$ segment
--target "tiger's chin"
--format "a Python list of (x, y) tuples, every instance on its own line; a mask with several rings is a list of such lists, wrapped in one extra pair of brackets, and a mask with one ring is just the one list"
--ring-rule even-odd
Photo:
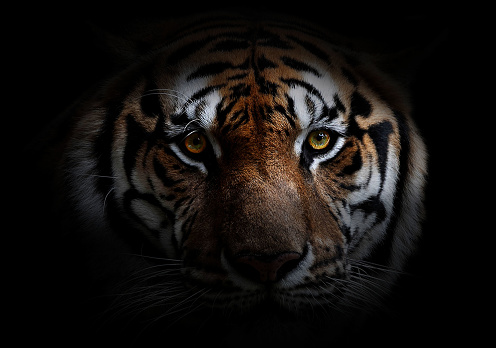
[(212, 313), (221, 321), (226, 320), (228, 324), (244, 325), (246, 323), (257, 323), (263, 326), (269, 325), (271, 327), (277, 326), (279, 331), (288, 329), (297, 323), (300, 329), (309, 325), (314, 329), (324, 323), (346, 322), (351, 316), (351, 307), (347, 306), (346, 299), (341, 296), (345, 291), (327, 282), (321, 281), (301, 285), (294, 287), (285, 287), (279, 283), (260, 284), (250, 289), (243, 289), (225, 286), (221, 287), (199, 286), (188, 287), (190, 292), (194, 291), (201, 294), (197, 301), (199, 312), (191, 315), (201, 315), (201, 311)]

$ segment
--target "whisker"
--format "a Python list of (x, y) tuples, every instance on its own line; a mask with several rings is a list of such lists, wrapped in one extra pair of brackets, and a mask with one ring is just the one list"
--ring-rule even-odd
[[(156, 296), (159, 295), (164, 295), (164, 291), (157, 290), (156, 292), (140, 299), (141, 302), (139, 304), (135, 310), (135, 316), (141, 313), (146, 312), (150, 309), (156, 307), (166, 304), (171, 300), (179, 297), (183, 294), (179, 291), (175, 291), (175, 293), (165, 296)], [(179, 286), (173, 290), (179, 290), (183, 288)], [(145, 303), (148, 303), (145, 307)], [(142, 301), (142, 299), (147, 301)], [(170, 290), (172, 289), (167, 289)]]
[[(170, 312), (173, 310), (177, 308), (177, 307), (182, 305), (192, 298), (194, 296), (203, 290), (199, 290), (189, 296), (185, 298), (181, 301), (172, 307), (164, 313), (164, 316), (175, 312)], [(197, 287), (193, 287), (195, 288), (190, 289), (190, 291), (191, 291)]]
[(360, 265), (365, 267), (369, 269), (374, 269), (380, 271), (394, 273), (402, 275), (411, 275), (406, 272), (395, 269), (390, 267), (375, 263), (367, 261), (361, 260), (350, 259), (348, 260), (350, 264)]
[(103, 208), (102, 212), (105, 213), (106, 202), (108, 197), (110, 194), (114, 189), (115, 188), (111, 188), (106, 195), (103, 202), (103, 206), (102, 210)]
[[(183, 299), (170, 308), (161, 315), (156, 317), (152, 319), (141, 329), (136, 338), (137, 338), (147, 330), (150, 326), (166, 317), (169, 317), (178, 313), (185, 311), (187, 311), (180, 316), (176, 317), (173, 321), (169, 321), (167, 326), (170, 327), (177, 322), (186, 316), (192, 313), (202, 306), (203, 306), (203, 303), (198, 304), (195, 308), (191, 308), (194, 303), (202, 296), (207, 293), (211, 289), (200, 289), (189, 296)], [(189, 302), (189, 310), (187, 310), (186, 306)], [(192, 292), (192, 289), (188, 290)]]
[(190, 124), (194, 122), (196, 122), (200, 124), (201, 125), (202, 125), (200, 121), (201, 120), (195, 119), (194, 119), (190, 121), (184, 126), (183, 132), (185, 132)]
[(76, 176), (94, 177), (101, 178), (116, 179), (119, 177), (115, 176), (104, 175), (92, 174), (83, 173), (79, 174), (76, 174)]
[[(114, 294), (114, 299), (109, 306), (100, 316), (103, 321), (101, 326), (105, 326), (105, 323), (109, 323), (118, 318), (128, 318), (127, 322), (131, 323), (136, 317), (142, 313), (146, 313), (148, 309), (165, 304), (178, 297), (182, 296), (184, 288), (182, 284), (178, 281), (169, 281), (147, 286), (143, 285), (134, 285), (122, 292)], [(141, 280), (137, 277), (131, 276), (124, 285), (134, 280), (134, 282), (138, 281), (138, 284), (146, 282), (148, 278)]]
[(355, 279), (359, 279), (359, 281), (364, 283), (370, 285), (370, 287), (364, 287), (364, 289), (367, 289), (373, 291), (372, 289), (376, 289), (381, 291), (382, 293), (383, 294), (376, 293), (381, 296), (387, 293), (389, 289), (382, 284), (375, 281), (369, 279), (365, 279), (365, 278), (361, 276), (351, 275), (350, 278), (351, 280)]
[(140, 258), (156, 260), (162, 261), (166, 261), (178, 264), (182, 264), (183, 261), (179, 259), (174, 259), (159, 257), (155, 256), (151, 256), (142, 254), (130, 253), (125, 253), (124, 255), (140, 257)]
[(355, 268), (357, 269), (361, 271), (362, 272), (357, 272), (353, 271), (352, 275), (353, 274), (356, 276), (363, 277), (363, 278), (372, 280), (378, 282), (390, 284), (393, 283), (387, 279), (379, 277), (369, 274), (364, 270), (359, 268)]
[(185, 108), (194, 103), (196, 100), (189, 97), (185, 94), (182, 92), (176, 90), (164, 88), (162, 89), (153, 89), (145, 91), (139, 98), (140, 99), (146, 96), (153, 95), (165, 95), (170, 96), (183, 101), (185, 104), (184, 106)]
[[(352, 280), (346, 279), (337, 279), (330, 277), (326, 277), (338, 282), (343, 283), (346, 285), (344, 293), (341, 288), (337, 288), (341, 295), (341, 299), (348, 299), (348, 302), (354, 304), (350, 307), (357, 309), (363, 308), (362, 307), (360, 302), (365, 301), (369, 298), (364, 295), (363, 291), (364, 287), (363, 284), (361, 284)], [(353, 298), (361, 301), (359, 302), (354, 302), (348, 297), (353, 294)]]
[[(159, 92), (164, 92), (162, 91), (176, 93), (177, 95), (182, 96), (185, 100), (190, 101), (192, 101), (193, 100), (184, 93), (180, 91), (172, 89), (164, 88), (161, 88), (157, 89), (151, 89), (144, 92), (144, 93)], [(145, 93), (144, 95), (146, 95)]]
[[(181, 95), (177, 95), (169, 92), (173, 91), (171, 90), (167, 90), (165, 91), (158, 89), (154, 90), (151, 90), (143, 94), (138, 98), (136, 99), (140, 99), (147, 96), (156, 95), (165, 95), (169, 96), (174, 97), (188, 104), (191, 103), (190, 99), (185, 96)], [(180, 94), (182, 93), (177, 93)]]
[[(173, 97), (184, 102), (183, 110), (184, 110), (194, 103), (199, 103), (199, 100), (188, 97), (187, 95), (179, 91), (171, 89), (163, 88), (165, 89), (153, 89), (145, 91), (139, 98), (140, 99), (147, 96), (152, 95), (165, 95)], [(208, 116), (206, 114), (207, 110), (205, 105), (199, 104), (199, 109), (196, 111), (203, 115)], [(202, 123), (202, 117), (192, 120), (184, 127), (184, 132), (191, 122), (197, 122), (204, 127), (206, 127), (206, 125)]]
[[(319, 305), (324, 311), (324, 313), (328, 314), (328, 308), (324, 307), (321, 301), (317, 300), (309, 288), (309, 291), (310, 295), (314, 298), (315, 302), (319, 304)], [(332, 301), (324, 297), (324, 299), (327, 305), (333, 308), (338, 311), (340, 311), (339, 307)], [(321, 286), (319, 286), (323, 291), (326, 294), (324, 295), (329, 295), (334, 298), (336, 299), (337, 297), (336, 295), (331, 292), (333, 291), (326, 291), (328, 290)]]
[(349, 280), (357, 282), (361, 287), (360, 294), (364, 296), (369, 304), (380, 302), (388, 292), (388, 288), (376, 282), (372, 281), (356, 276), (351, 276)]
[(343, 305), (352, 309), (357, 309), (361, 311), (366, 311), (373, 310), (376, 305), (381, 302), (384, 297), (389, 291), (389, 289), (384, 283), (392, 285), (392, 283), (380, 278), (375, 277), (354, 272), (355, 273), (350, 274), (350, 278), (346, 279), (337, 279), (328, 276), (325, 278), (344, 285), (343, 289), (337, 286), (337, 288), (341, 295)]
[[(193, 308), (190, 307), (196, 302), (196, 300), (192, 302), (189, 308), (190, 308), (190, 310), (179, 317), (177, 318), (173, 321), (169, 323), (169, 327), (173, 325), (177, 322), (179, 321), (188, 315), (195, 312), (196, 310), (204, 305), (203, 303), (199, 303), (198, 305)], [(202, 295), (204, 295), (203, 293)]]
[[(127, 296), (131, 294), (149, 291), (154, 287), (158, 287), (158, 291), (163, 292), (168, 289), (170, 289), (172, 285), (179, 286), (177, 285), (181, 283), (175, 279), (170, 280), (167, 282), (161, 282), (157, 284), (149, 285), (145, 283), (157, 278), (161, 278), (166, 276), (170, 279), (171, 275), (176, 277), (181, 274), (175, 274), (171, 272), (166, 272), (158, 271), (153, 273), (137, 274), (124, 280), (118, 284), (118, 289), (124, 289), (120, 292), (113, 295), (118, 296)], [(127, 286), (131, 283), (131, 287)]]

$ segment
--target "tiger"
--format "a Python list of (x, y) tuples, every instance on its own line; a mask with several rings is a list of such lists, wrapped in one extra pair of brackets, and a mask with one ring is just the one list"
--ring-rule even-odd
[(103, 302), (103, 326), (139, 337), (169, 337), (180, 331), (187, 338), (202, 327), (209, 327), (199, 341), (235, 342), (232, 346), (241, 347), (257, 342), (297, 342), (297, 333), (308, 339), (318, 327), (325, 342), (336, 339), (366, 313), (374, 313), (389, 295), (415, 251), (422, 229), (427, 168), (427, 149), (412, 117), (413, 109), (408, 89), (386, 69), (379, 56), (360, 51), (351, 43), (315, 25), (298, 19), (222, 13), (165, 21), (142, 36), (148, 51), (127, 60), (128, 64), (75, 103), (52, 124), (35, 147), (42, 178), (48, 178), (54, 231), (59, 231), (77, 286)]

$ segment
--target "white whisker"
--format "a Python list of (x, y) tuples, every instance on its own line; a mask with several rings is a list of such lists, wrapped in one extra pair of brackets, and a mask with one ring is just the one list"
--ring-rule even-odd
[[(371, 286), (364, 286), (364, 290), (372, 291), (378, 295), (383, 295), (387, 293), (389, 289), (376, 281), (373, 281), (365, 278), (361, 276), (351, 275), (350, 278), (351, 280), (355, 279), (359, 279), (360, 282), (370, 285)], [(373, 289), (377, 289), (377, 290), (382, 292), (382, 294), (378, 292), (373, 290)]]
[(166, 92), (175, 93), (180, 96), (183, 97), (184, 100), (188, 101), (192, 101), (192, 99), (182, 92), (177, 90), (164, 88), (160, 88), (162, 89), (153, 89), (145, 91), (145, 93), (156, 92)]
[[(167, 326), (170, 327), (183, 318), (188, 315), (194, 312), (203, 305), (203, 302), (192, 308), (196, 301), (210, 290), (208, 289), (200, 289), (189, 296), (183, 299), (168, 309), (163, 314), (151, 319), (141, 330), (137, 337), (144, 333), (150, 326), (166, 317), (170, 317), (181, 312), (186, 311), (181, 315), (174, 318), (174, 320), (169, 321)], [(190, 305), (186, 307), (187, 303)], [(192, 292), (192, 289), (188, 290)], [(144, 310), (148, 308), (142, 309)]]
[(103, 211), (101, 212), (105, 213), (106, 203), (107, 199), (110, 194), (115, 188), (111, 188), (105, 196), (103, 203)]
[(171, 262), (171, 264), (175, 263), (179, 265), (180, 263), (181, 265), (183, 261), (179, 259), (174, 259), (159, 257), (154, 256), (150, 256), (142, 254), (131, 253), (127, 253), (124, 255), (134, 256), (139, 257), (145, 259), (149, 259), (154, 260)]
[(186, 97), (181, 95), (177, 95), (172, 93), (168, 93), (173, 90), (166, 91), (158, 90), (151, 90), (141, 95), (139, 98), (140, 99), (147, 96), (156, 95), (165, 95), (177, 98), (177, 99), (181, 100), (186, 103), (190, 103), (190, 99)]
[(186, 132), (187, 129), (190, 124), (194, 122), (200, 123), (201, 126), (201, 121), (197, 119), (194, 119), (190, 121), (184, 126), (183, 132)]
[(86, 173), (82, 173), (80, 174), (75, 174), (78, 176), (94, 177), (101, 178), (117, 179), (119, 177), (115, 176), (106, 175), (90, 174)]
[(366, 268), (385, 272), (396, 273), (402, 275), (408, 275), (408, 273), (389, 267), (379, 264), (367, 261), (361, 260), (350, 259), (348, 260), (351, 265), (359, 265)]

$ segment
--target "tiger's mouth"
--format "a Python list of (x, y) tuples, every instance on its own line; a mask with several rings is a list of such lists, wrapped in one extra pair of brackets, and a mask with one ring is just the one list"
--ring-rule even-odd
[(209, 288), (202, 297), (203, 302), (208, 306), (214, 309), (226, 309), (241, 313), (251, 313), (252, 311), (267, 310), (272, 310), (296, 313), (307, 310), (314, 311), (317, 307), (333, 305), (339, 301), (339, 297), (335, 294), (341, 290), (338, 285), (324, 281), (302, 284), (300, 287), (284, 288), (275, 283), (267, 283), (257, 289), (251, 290), (236, 288)]
[[(282, 308), (286, 311), (295, 312), (308, 308), (325, 305), (334, 304), (340, 298), (335, 294), (341, 290), (341, 286), (345, 284), (347, 274), (345, 260), (338, 259), (324, 266), (315, 263), (315, 257), (311, 246), (308, 242), (302, 253), (287, 252), (266, 256), (247, 254), (238, 255), (235, 259), (223, 252), (221, 256), (222, 268), (215, 270), (196, 269), (186, 268), (186, 286), (190, 289), (203, 289), (201, 300), (208, 306), (215, 308), (225, 308), (242, 313), (260, 308)], [(318, 267), (323, 267), (317, 271)]]

